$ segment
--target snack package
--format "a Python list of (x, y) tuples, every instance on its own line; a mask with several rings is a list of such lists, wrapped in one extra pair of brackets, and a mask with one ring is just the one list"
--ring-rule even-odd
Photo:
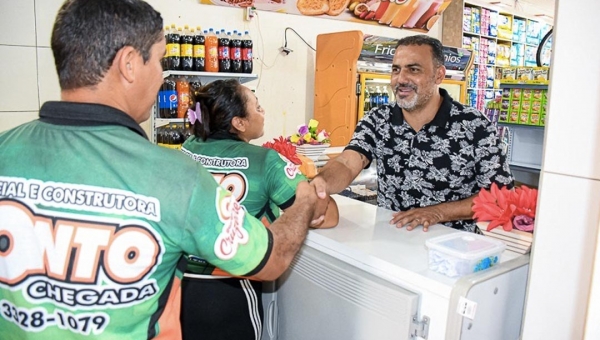
[(472, 14), (471, 12), (472, 8), (470, 7), (466, 7), (465, 5), (463, 12), (463, 31), (466, 32), (473, 32), (472, 27), (472, 18), (471, 20)]
[(540, 114), (538, 113), (531, 112), (529, 119), (529, 121), (528, 125), (536, 125), (536, 126), (540, 124)]
[(513, 110), (515, 111), (509, 111), (509, 123), (517, 124), (519, 120), (519, 111), (517, 110)]
[(515, 82), (517, 78), (516, 77), (516, 68), (510, 67), (504, 67), (506, 68), (502, 68), (502, 82), (510, 83), (511, 82)]
[(516, 100), (520, 100), (522, 96), (522, 92), (523, 90), (519, 88), (512, 88), (511, 90), (510, 88), (511, 94), (511, 99)]
[(534, 83), (547, 84), (549, 79), (549, 68), (547, 67), (534, 67), (532, 71), (532, 80)]
[(508, 122), (509, 112), (508, 110), (500, 110), (499, 116), (498, 119), (499, 122)]
[(523, 82), (525, 83), (532, 80), (533, 78), (532, 68), (530, 67), (517, 67), (516, 74), (516, 78), (519, 82)]

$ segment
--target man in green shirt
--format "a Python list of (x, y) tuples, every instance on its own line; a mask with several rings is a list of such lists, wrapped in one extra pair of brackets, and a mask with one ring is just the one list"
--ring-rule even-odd
[(204, 168), (178, 151), (162, 148), (149, 142), (139, 124), (147, 119), (162, 80), (161, 59), (165, 53), (162, 17), (151, 6), (141, 0), (67, 0), (60, 9), (53, 30), (51, 43), (60, 83), (62, 101), (44, 103), (39, 119), (0, 134), (0, 303), (0, 339), (179, 339), (179, 285), (184, 264), (182, 254), (194, 254), (235, 275), (249, 275), (265, 280), (273, 280), (286, 270), (305, 237), (310, 221), (322, 219), (313, 216), (317, 199), (313, 188), (301, 182), (290, 210), (267, 229), (255, 218), (247, 214), (227, 190), (220, 188)]

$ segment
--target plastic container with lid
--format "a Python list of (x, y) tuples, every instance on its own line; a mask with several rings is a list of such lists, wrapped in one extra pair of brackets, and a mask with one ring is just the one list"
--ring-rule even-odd
[(426, 245), (429, 250), (429, 269), (443, 274), (450, 277), (456, 277), (469, 274), (486, 269), (498, 263), (501, 255), (505, 248), (505, 244), (500, 241), (480, 235), (466, 232), (459, 232), (440, 236), (426, 240)]

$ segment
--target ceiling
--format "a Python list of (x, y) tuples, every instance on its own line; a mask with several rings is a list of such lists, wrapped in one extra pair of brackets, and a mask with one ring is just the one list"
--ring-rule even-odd
[(464, 0), (467, 2), (477, 4), (491, 8), (497, 9), (498, 11), (510, 13), (540, 20), (552, 24), (554, 20), (555, 0)]
[(555, 4), (555, 0), (515, 0), (515, 7), (517, 10), (521, 10), (525, 12), (538, 12), (532, 14), (545, 14), (554, 17)]

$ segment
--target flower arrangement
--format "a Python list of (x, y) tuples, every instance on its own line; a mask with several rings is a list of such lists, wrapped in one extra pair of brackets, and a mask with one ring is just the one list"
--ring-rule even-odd
[(487, 232), (501, 225), (505, 231), (511, 231), (515, 228), (522, 231), (533, 232), (537, 200), (537, 190), (523, 186), (510, 190), (505, 187), (499, 188), (494, 182), (489, 190), (482, 189), (474, 199), (472, 209), (474, 213), (474, 218), (479, 221), (490, 221), (487, 228)]
[(283, 156), (289, 160), (294, 164), (299, 165), (303, 163), (299, 158), (296, 152), (296, 147), (289, 141), (283, 137), (273, 138), (273, 142), (266, 142), (261, 146), (273, 149)]
[(326, 144), (330, 143), (329, 134), (324, 129), (318, 130), (317, 127), (319, 123), (316, 119), (311, 119), (307, 125), (300, 125), (297, 132), (293, 134), (289, 137), (289, 141), (294, 144), (299, 145), (308, 144), (313, 145), (317, 145)]

